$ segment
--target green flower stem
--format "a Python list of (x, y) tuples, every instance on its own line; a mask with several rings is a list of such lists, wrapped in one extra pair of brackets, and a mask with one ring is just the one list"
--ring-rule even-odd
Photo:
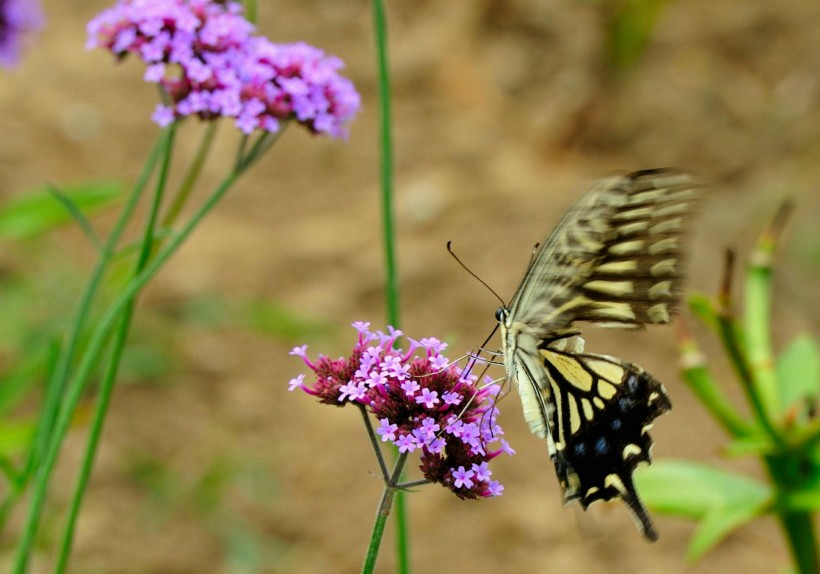
[(726, 255), (723, 277), (718, 299), (718, 309), (716, 313), (717, 331), (727, 355), (750, 405), (758, 424), (772, 439), (778, 445), (783, 446), (783, 440), (779, 432), (773, 425), (768, 412), (759, 394), (754, 372), (749, 362), (746, 350), (742, 344), (739, 329), (732, 310), (732, 281), (735, 257), (733, 251), (727, 250)]
[[(72, 499), (61, 543), (55, 574), (63, 574), (66, 570), (70, 556), (76, 523), (91, 474), (113, 389), (119, 369), (120, 362), (129, 332), (136, 300), (136, 296), (128, 302), (122, 314), (111, 349), (111, 353), (98, 391), (97, 402), (89, 433), (86, 449)], [(149, 215), (144, 229), (140, 252), (132, 275), (136, 276), (145, 268), (153, 250), (155, 242), (155, 232), (168, 178), (172, 156), (173, 146), (169, 145), (163, 159)], [(177, 197), (188, 195), (195, 181), (191, 176), (193, 170), (198, 175), (202, 164), (189, 172), (183, 184), (183, 190)], [(208, 147), (213, 138), (215, 122), (209, 126)], [(171, 145), (173, 139), (174, 123), (171, 127)]]
[(780, 524), (788, 543), (797, 572), (801, 574), (815, 574), (820, 571), (820, 553), (818, 553), (816, 528), (813, 517), (813, 513), (805, 511), (793, 511), (788, 509), (788, 497), (793, 490), (800, 489), (801, 483), (805, 480), (802, 469), (803, 465), (800, 455), (793, 451), (785, 451), (776, 455), (764, 458), (769, 475), (776, 486), (778, 501), (776, 509)]
[(211, 149), (219, 123), (214, 121), (208, 124), (193, 161), (182, 182), (179, 189), (163, 219), (162, 226), (169, 228), (173, 226), (182, 209), (190, 196), (194, 186), (200, 175), (205, 162)]
[(361, 570), (362, 574), (371, 574), (374, 570), (379, 551), (380, 546), (387, 520), (391, 512), (394, 502), (394, 500), (401, 491), (397, 490), (396, 485), (402, 473), (407, 457), (407, 453), (403, 453), (398, 456), (394, 469), (389, 481), (386, 485), (378, 508), (367, 552), (363, 566)]
[(360, 404), (359, 409), (361, 414), (377, 459), (382, 473), (383, 479), (386, 484), (389, 480), (389, 476), (386, 464), (380, 448), (379, 441), (375, 433), (368, 415), (365, 406)]
[(57, 459), (62, 442), (70, 425), (72, 415), (82, 396), (89, 377), (95, 366), (109, 334), (128, 304), (148, 283), (179, 248), (203, 219), (235, 183), (242, 172), (233, 169), (178, 233), (170, 238), (168, 242), (142, 272), (131, 280), (102, 316), (91, 336), (86, 350), (68, 389), (54, 429), (54, 439), (50, 441), (49, 446), (38, 474), (24, 528), (24, 534), (18, 549), (14, 574), (24, 574), (46, 496), (48, 483)]
[(37, 423), (34, 444), (26, 463), (24, 475), (27, 479), (31, 476), (48, 444), (74, 357), (93, 303), (103, 278), (113, 257), (117, 245), (136, 207), (160, 157), (169, 147), (171, 135), (169, 130), (164, 130), (150, 153), (134, 187), (103, 247), (82, 294), (66, 342), (61, 347), (57, 362), (50, 375), (42, 414)]
[(391, 94), (387, 48), (387, 26), (383, 0), (373, 0), (374, 25), (376, 37), (377, 58), (379, 85), (380, 131), (380, 163), (381, 189), (386, 275), (386, 292), (388, 324), (398, 328), (400, 324), (399, 307), (399, 294), (393, 219), (393, 154), (391, 110), (390, 98)]
[(705, 363), (705, 359), (693, 339), (686, 338), (682, 341), (680, 349), (683, 379), (702, 404), (729, 435), (735, 438), (748, 435), (751, 431), (749, 425), (737, 412), (715, 382)]
[[(380, 124), (380, 164), (382, 211), (386, 275), (385, 290), (387, 310), (387, 322), (396, 328), (400, 327), (399, 287), (395, 243), (395, 232), (393, 222), (393, 148), (392, 141), (391, 94), (388, 57), (387, 22), (383, 0), (373, 0), (372, 3), (378, 75)], [(395, 511), (397, 566), (399, 573), (406, 574), (410, 573), (409, 527), (404, 493), (399, 491), (395, 497)]]
[(775, 444), (782, 445), (784, 440), (772, 423), (762, 401), (757, 392), (754, 376), (745, 353), (740, 344), (737, 332), (737, 326), (732, 318), (721, 313), (719, 317), (719, 334), (730, 362), (738, 377), (757, 421), (761, 428), (771, 437)]
[(781, 406), (779, 400), (775, 370), (775, 363), (771, 340), (771, 302), (772, 280), (772, 261), (775, 251), (779, 234), (790, 212), (790, 204), (784, 204), (779, 210), (770, 226), (763, 232), (751, 254), (746, 273), (746, 284), (745, 325), (747, 349), (750, 365), (755, 375), (756, 389), (769, 415), (779, 418)]

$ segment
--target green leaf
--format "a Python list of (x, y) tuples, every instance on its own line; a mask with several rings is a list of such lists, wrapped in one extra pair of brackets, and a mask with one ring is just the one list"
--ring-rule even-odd
[(766, 511), (770, 504), (772, 495), (768, 486), (743, 476), (690, 462), (673, 460), (662, 460), (649, 467), (640, 467), (634, 475), (642, 497), (650, 508), (660, 513), (670, 514), (700, 520), (688, 552), (688, 557), (693, 560), (700, 557), (733, 530)]
[(28, 448), (31, 442), (34, 428), (34, 422), (30, 420), (6, 420), (0, 422), (0, 456), (5, 457), (10, 457), (23, 451)]
[(693, 537), (687, 552), (687, 560), (696, 561), (734, 530), (751, 521), (756, 517), (764, 513), (768, 504), (768, 499), (755, 500), (750, 499), (717, 507), (704, 515)]
[(98, 236), (87, 218), (86, 218), (78, 204), (69, 196), (60, 189), (55, 186), (48, 185), (47, 190), (54, 199), (60, 203), (80, 227), (93, 246), (99, 251), (101, 248), (101, 243)]
[(258, 301), (251, 301), (244, 305), (238, 314), (248, 327), (287, 341), (299, 341), (318, 336), (327, 335), (333, 331), (333, 327), (326, 322), (300, 314), (273, 301)]
[(719, 321), (717, 312), (710, 297), (702, 293), (692, 293), (688, 300), (689, 310), (706, 325), (717, 333)]
[(749, 434), (732, 441), (724, 448), (724, 452), (727, 456), (734, 457), (753, 455), (760, 456), (773, 453), (776, 447), (767, 435), (760, 431), (755, 434)]
[(751, 504), (769, 500), (771, 492), (768, 486), (743, 476), (695, 463), (671, 459), (666, 459), (637, 469), (635, 476), (642, 497), (648, 505), (658, 512), (693, 518), (700, 518), (716, 508), (729, 505), (747, 503)]
[[(816, 399), (820, 396), (820, 349), (814, 339), (807, 335), (801, 335), (794, 338), (778, 358), (776, 366), (776, 372), (780, 402), (784, 409), (788, 409), (802, 402), (805, 404), (807, 400)], [(805, 419), (805, 409), (798, 409)]]
[[(61, 189), (59, 195), (55, 195), (53, 186), (48, 186), (25, 194), (5, 202), (0, 208), (0, 238), (11, 239), (28, 239), (48, 232), (73, 220), (79, 215), (84, 218), (84, 214), (98, 211), (119, 199), (124, 191), (120, 183), (112, 182), (86, 182), (81, 184), (68, 186)], [(55, 201), (55, 197), (59, 197), (59, 201)]]

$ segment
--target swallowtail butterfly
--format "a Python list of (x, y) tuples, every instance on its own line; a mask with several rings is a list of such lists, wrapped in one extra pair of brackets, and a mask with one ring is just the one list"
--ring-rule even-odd
[(639, 366), (614, 357), (585, 353), (577, 322), (586, 321), (609, 327), (639, 328), (646, 324), (667, 323), (678, 299), (681, 280), (681, 239), (699, 188), (688, 174), (673, 169), (652, 169), (614, 177), (601, 181), (570, 210), (536, 253), (509, 306), (497, 310), (502, 339), (502, 351), (507, 378), (517, 382), (526, 419), (533, 433), (546, 440), (566, 502), (578, 501), (585, 510), (594, 501), (621, 498), (631, 510), (641, 531), (649, 541), (657, 539), (657, 534), (635, 488), (632, 475), (639, 462), (650, 462), (651, 438), (648, 433), (654, 420), (672, 407), (663, 385)]

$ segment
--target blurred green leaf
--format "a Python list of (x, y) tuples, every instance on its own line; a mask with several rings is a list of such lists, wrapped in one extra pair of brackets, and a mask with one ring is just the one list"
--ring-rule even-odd
[(93, 246), (99, 251), (101, 248), (101, 243), (98, 236), (78, 204), (68, 195), (59, 188), (49, 185), (47, 190), (57, 202), (59, 202), (80, 227)]
[(688, 557), (693, 560), (700, 557), (733, 530), (766, 511), (771, 501), (771, 491), (768, 486), (740, 475), (685, 461), (662, 460), (649, 467), (640, 467), (635, 474), (636, 482), (643, 498), (649, 506), (658, 512), (696, 519), (700, 522), (689, 548)]
[(749, 499), (716, 507), (705, 514), (694, 534), (687, 552), (687, 559), (694, 561), (700, 558), (731, 532), (749, 522), (759, 515), (765, 512), (768, 502), (766, 498), (759, 500)]
[(754, 455), (759, 456), (769, 454), (774, 451), (776, 447), (768, 436), (758, 428), (757, 434), (750, 434), (731, 441), (725, 448), (723, 452), (729, 456), (736, 457), (750, 455)]
[[(50, 187), (45, 187), (7, 201), (0, 208), (0, 238), (11, 239), (24, 239), (38, 236), (74, 220), (73, 209), (82, 214), (98, 211), (119, 199), (123, 193), (122, 184), (115, 182), (86, 182), (80, 184), (63, 187), (61, 191), (62, 201), (56, 201)], [(66, 200), (75, 207), (67, 209)]]
[(820, 394), (820, 349), (814, 339), (807, 335), (801, 335), (794, 338), (778, 358), (776, 366), (777, 385), (780, 396), (780, 403), (784, 409), (789, 409), (797, 403), (809, 399), (817, 399)]
[(712, 330), (717, 332), (719, 321), (718, 316), (711, 299), (706, 295), (702, 293), (694, 293), (689, 296), (688, 301), (690, 311)]
[(46, 367), (47, 357), (36, 354), (30, 354), (25, 361), (18, 365), (9, 372), (0, 376), (0, 415), (4, 415), (13, 409), (37, 383), (43, 380), (46, 375)]
[(741, 475), (716, 469), (700, 464), (683, 461), (667, 460), (658, 461), (647, 467), (641, 467), (636, 471), (635, 476), (642, 498), (654, 509), (659, 512), (693, 518), (700, 518), (720, 507), (742, 505), (753, 506), (767, 503), (772, 495), (768, 486)]
[(0, 421), (0, 456), (5, 457), (10, 457), (23, 451), (30, 446), (34, 429), (34, 423), (32, 420), (22, 419), (20, 420), (4, 420)]
[(644, 53), (651, 37), (656, 22), (667, 0), (606, 0), (603, 4), (607, 18), (608, 46), (608, 54), (611, 67), (617, 72), (622, 72), (632, 67)]
[(305, 339), (332, 333), (334, 328), (329, 323), (300, 314), (273, 301), (260, 301), (248, 302), (242, 306), (240, 313), (241, 321), (251, 328), (288, 341), (301, 341)]

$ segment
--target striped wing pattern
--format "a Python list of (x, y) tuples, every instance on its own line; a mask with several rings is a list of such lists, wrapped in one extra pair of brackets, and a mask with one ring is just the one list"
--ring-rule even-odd
[(584, 196), (562, 220), (537, 253), (509, 307), (498, 310), (507, 377), (517, 380), (526, 419), (533, 433), (546, 439), (566, 502), (579, 501), (584, 508), (596, 500), (624, 499), (643, 534), (652, 541), (658, 537), (635, 489), (631, 475), (639, 462), (650, 462), (651, 437), (647, 434), (654, 420), (672, 407), (662, 384), (638, 366), (613, 357), (584, 353), (580, 330), (573, 324), (580, 321), (625, 328), (638, 328), (646, 324), (667, 323), (678, 299), (681, 280), (681, 236), (697, 195), (697, 187), (690, 176), (672, 169), (644, 170), (604, 180)]

